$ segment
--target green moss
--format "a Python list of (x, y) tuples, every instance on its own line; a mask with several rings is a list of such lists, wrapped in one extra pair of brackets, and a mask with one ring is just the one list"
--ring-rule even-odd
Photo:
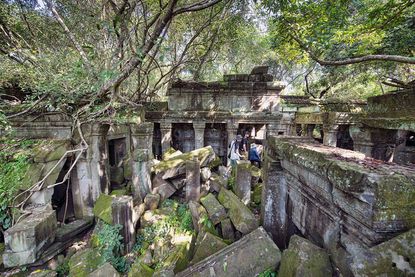
[(70, 276), (79, 277), (86, 277), (92, 272), (105, 262), (105, 260), (98, 250), (94, 249), (89, 249), (89, 248), (80, 251), (74, 254), (69, 261), (69, 268)]
[(262, 193), (263, 186), (262, 184), (258, 184), (254, 189), (252, 196), (253, 202), (258, 205), (261, 203)]
[(125, 195), (129, 194), (127, 193), (127, 189), (123, 188), (125, 189), (121, 189), (113, 190), (110, 194), (110, 196), (116, 196), (116, 197)]
[(199, 149), (194, 150), (190, 152), (184, 153), (177, 156), (175, 156), (167, 160), (162, 161), (154, 166), (153, 169), (154, 170), (156, 174), (167, 170), (171, 168), (172, 168), (184, 165), (185, 161), (190, 160), (192, 160), (195, 155), (198, 159), (202, 165), (211, 161), (207, 160), (211, 157), (214, 157), (214, 152), (212, 147), (211, 146), (207, 146)]
[(111, 208), (113, 197), (105, 194), (101, 194), (95, 203), (93, 210), (94, 215), (99, 218), (103, 220), (105, 222), (109, 224), (113, 224), (112, 215), (112, 208)]
[(291, 237), (288, 249), (284, 251), (281, 260), (281, 265), (279, 271), (279, 275), (282, 276), (292, 277), (297, 276), (323, 277), (333, 275), (329, 257), (325, 251), (303, 238), (302, 238), (295, 235)]
[(128, 274), (128, 277), (139, 277), (137, 276), (144, 277), (152, 277), (154, 273), (154, 271), (152, 268), (138, 260), (132, 265), (131, 269)]
[(220, 238), (209, 233), (201, 232), (199, 232), (195, 245), (195, 252), (192, 260), (191, 263), (194, 264), (215, 253), (227, 246), (227, 244)]
[(409, 228), (415, 228), (415, 216), (414, 212), (415, 204), (415, 186), (413, 185), (415, 182), (415, 177), (407, 176), (395, 173), (381, 179), (378, 185), (378, 190), (376, 206), (377, 213), (376, 214), (374, 220), (378, 221), (382, 221), (386, 220), (391, 221), (401, 221)]

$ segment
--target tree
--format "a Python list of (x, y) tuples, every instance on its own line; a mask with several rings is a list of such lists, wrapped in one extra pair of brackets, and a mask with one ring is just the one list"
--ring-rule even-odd
[[(329, 0), (317, 1), (261, 1), (271, 18), (269, 24), (273, 37), (274, 49), (293, 63), (302, 65), (306, 68), (301, 75), (308, 73), (307, 68), (314, 68), (312, 75), (316, 74), (317, 83), (321, 83), (320, 89), (324, 89), (330, 83), (330, 95), (337, 94), (344, 94), (348, 81), (353, 85), (347, 89), (354, 89), (357, 84), (356, 80), (370, 86), (375, 89), (375, 93), (381, 93), (383, 88), (381, 84), (385, 78), (394, 77), (409, 82), (413, 73), (415, 60), (414, 56), (415, 34), (415, 20), (413, 15), (415, 11), (415, 1), (411, 0), (393, 1), (351, 0), (333, 1)], [(377, 85), (373, 87), (372, 83)]]
[[(44, 1), (46, 5), (30, 0), (8, 1), (0, 3), (0, 35), (2, 71), (0, 78), (0, 87), (17, 83), (22, 89), (31, 89), (33, 99), (49, 99), (48, 108), (61, 110), (85, 118), (102, 115), (108, 110), (114, 108), (115, 104), (137, 106), (137, 102), (149, 98), (153, 98), (156, 92), (179, 74), (182, 66), (190, 61), (192, 50), (200, 44), (209, 44), (198, 39), (210, 32), (213, 24), (233, 2), (229, 0), (211, 0), (189, 1), (170, 0), (166, 1), (141, 0), (75, 1), (64, 0), (57, 2), (50, 0)], [(95, 107), (103, 104), (103, 108), (93, 111)], [(33, 104), (46, 102), (40, 101)]]

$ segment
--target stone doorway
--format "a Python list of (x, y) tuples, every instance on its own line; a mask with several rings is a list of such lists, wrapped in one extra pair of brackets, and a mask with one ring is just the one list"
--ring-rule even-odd
[(110, 178), (111, 190), (121, 188), (125, 180), (124, 175), (125, 168), (124, 167), (129, 165), (125, 161), (127, 151), (126, 146), (126, 138), (120, 138), (116, 139), (108, 140), (108, 154), (110, 170)]
[(155, 159), (160, 160), (161, 160), (162, 156), (162, 138), (160, 126), (160, 123), (154, 123), (153, 136), (153, 141), (152, 148)]
[(226, 129), (226, 123), (207, 123), (205, 127), (204, 136), (204, 146), (212, 146), (213, 149), (217, 156), (221, 159), (223, 164), (226, 164), (227, 160), (227, 145), (228, 137)]
[[(67, 223), (71, 222), (75, 220), (75, 215), (72, 191), (71, 179), (70, 179), (61, 184), (53, 187), (53, 192), (51, 201), (53, 209), (56, 210), (57, 220), (60, 222)], [(71, 158), (68, 158), (65, 163), (60, 173), (56, 182), (57, 183), (61, 182), (71, 166), (72, 160)]]
[(179, 150), (182, 152), (189, 152), (195, 149), (195, 134), (192, 123), (173, 123), (172, 126), (172, 147), (177, 150)]

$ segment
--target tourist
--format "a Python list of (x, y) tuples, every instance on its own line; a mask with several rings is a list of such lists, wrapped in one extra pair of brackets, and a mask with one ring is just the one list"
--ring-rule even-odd
[(258, 167), (259, 168), (261, 168), (261, 161), (260, 156), (257, 150), (257, 145), (254, 143), (252, 143), (250, 148), (248, 158), (252, 165), (254, 165)]
[(249, 132), (245, 132), (245, 134), (239, 146), (239, 150), (241, 154), (244, 158), (245, 159), (247, 159), (249, 149), (248, 145), (249, 141)]
[(235, 168), (237, 161), (238, 159), (239, 161), (242, 157), (242, 156), (239, 152), (239, 145), (240, 145), (242, 141), (242, 137), (241, 135), (237, 135), (236, 137), (231, 143), (229, 147), (229, 153), (228, 158), (230, 159), (231, 167), (234, 168)]

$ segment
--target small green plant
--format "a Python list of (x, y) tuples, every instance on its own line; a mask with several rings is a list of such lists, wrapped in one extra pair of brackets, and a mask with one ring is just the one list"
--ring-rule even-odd
[(57, 275), (57, 277), (64, 277), (69, 275), (69, 260), (70, 259), (66, 260), (61, 264), (57, 267), (56, 271)]
[(9, 207), (12, 201), (19, 189), (22, 185), (22, 181), (26, 173), (29, 166), (29, 147), (35, 143), (33, 140), (25, 140), (3, 139), (0, 142), (0, 224), (2, 229), (5, 230), (11, 227), (12, 223), (11, 210)]
[(277, 273), (271, 269), (268, 269), (264, 271), (259, 274), (258, 277), (277, 277)]
[(232, 191), (235, 191), (235, 186), (236, 180), (234, 174), (232, 174), (228, 179), (228, 186), (231, 187)]
[(104, 223), (102, 227), (97, 234), (98, 245), (98, 249), (106, 261), (111, 263), (117, 271), (124, 273), (128, 271), (129, 266), (125, 258), (121, 256), (121, 251), (124, 246), (122, 242), (123, 238), (120, 234), (122, 227), (121, 225), (116, 225), (114, 226)]

